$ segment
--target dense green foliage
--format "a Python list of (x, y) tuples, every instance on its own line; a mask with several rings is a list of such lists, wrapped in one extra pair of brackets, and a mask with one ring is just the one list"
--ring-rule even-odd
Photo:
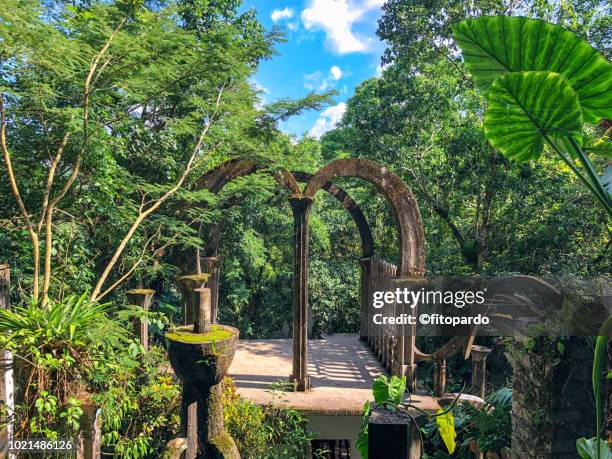
[[(297, 142), (278, 131), (277, 123), (308, 108), (321, 109), (332, 94), (311, 94), (299, 100), (281, 100), (263, 107), (251, 79), (262, 60), (272, 58), (281, 33), (263, 29), (252, 10), (241, 12), (239, 0), (97, 1), (81, 0), (5, 0), (0, 7), (0, 92), (2, 167), (0, 171), (0, 262), (11, 264), (16, 310), (0, 313), (0, 348), (12, 350), (18, 360), (17, 435), (55, 437), (74, 434), (84, 406), (92, 401), (103, 407), (104, 452), (130, 458), (158, 457), (164, 445), (178, 431), (179, 387), (166, 373), (165, 353), (157, 347), (146, 354), (125, 330), (136, 311), (127, 306), (125, 289), (148, 286), (158, 292), (150, 319), (155, 341), (168, 323), (180, 321), (177, 258), (202, 249), (201, 230), (222, 221), (220, 321), (239, 327), (243, 339), (290, 336), (293, 220), (284, 191), (269, 173), (282, 169), (311, 172), (340, 157), (364, 157), (386, 165), (407, 182), (417, 197), (425, 227), (428, 275), (455, 275), (520, 273), (588, 276), (610, 273), (612, 229), (604, 211), (574, 173), (575, 158), (560, 162), (550, 149), (592, 155), (591, 182), (601, 176), (607, 160), (600, 154), (608, 148), (610, 123), (599, 119), (609, 112), (585, 101), (599, 86), (577, 86), (560, 65), (552, 76), (544, 67), (526, 75), (479, 75), (454, 40), (452, 26), (483, 15), (524, 15), (564, 26), (569, 41), (582, 37), (601, 63), (610, 57), (610, 18), (604, 1), (474, 0), (390, 0), (385, 3), (377, 34), (387, 43), (381, 75), (359, 84), (339, 125), (318, 140), (306, 136)], [(358, 331), (360, 321), (358, 292), (360, 241), (353, 222), (338, 202), (320, 192), (311, 215), (310, 299), (314, 334)], [(259, 408), (237, 396), (229, 384), (226, 393), (226, 422), (244, 457), (276, 457), (281, 447), (290, 455), (303, 455), (310, 437), (305, 421), (295, 411)], [(484, 451), (501, 451), (508, 443), (508, 400), (494, 409), (460, 407), (453, 411), (460, 455), (475, 443)], [(389, 205), (372, 186), (351, 178), (337, 181), (362, 208), (374, 234), (377, 255), (396, 261), (398, 233)], [(533, 102), (528, 86), (537, 83), (567, 97), (563, 115), (552, 111), (537, 123), (520, 108), (510, 135), (496, 124), (512, 102)], [(229, 158), (249, 159), (266, 167), (261, 172), (235, 180), (216, 195), (197, 187), (198, 177)], [(577, 139), (575, 146), (542, 141), (539, 135), (562, 130)], [(395, 405), (403, 393), (395, 379), (379, 383), (379, 397), (384, 390)], [(447, 457), (432, 425), (427, 439), (429, 457)], [(514, 149), (516, 127), (530, 131)], [(612, 168), (601, 185), (610, 188)], [(515, 163), (515, 159), (536, 158), (540, 161)], [(87, 298), (110, 301), (105, 307)], [(584, 128), (581, 118), (595, 125)]]
[(511, 390), (507, 388), (502, 388), (488, 395), (484, 405), (476, 407), (467, 402), (461, 403), (452, 409), (455, 430), (457, 434), (456, 442), (457, 448), (451, 456), (442, 444), (444, 443), (435, 420), (430, 421), (421, 429), (425, 439), (425, 451), (424, 458), (431, 459), (440, 459), (453, 457), (467, 459), (472, 457), (476, 451), (487, 453), (500, 453), (510, 446), (511, 418)]
[[(268, 459), (302, 457), (307, 457), (313, 435), (308, 429), (308, 421), (293, 409), (272, 406), (262, 407), (256, 405), (251, 401), (238, 396), (232, 378), (225, 378), (223, 398), (226, 429), (235, 440), (242, 457), (249, 459)], [(283, 393), (277, 390), (279, 398), (283, 397)]]
[(71, 438), (78, 430), (85, 405), (95, 405), (102, 409), (102, 440), (105, 451), (133, 459), (158, 456), (167, 442), (178, 430), (179, 399), (180, 389), (167, 372), (164, 351), (156, 348), (147, 352), (127, 334), (128, 323), (108, 314), (108, 305), (89, 304), (84, 297), (68, 297), (62, 302), (52, 302), (44, 308), (38, 302), (11, 311), (0, 310), (0, 345), (13, 353), (18, 363), (16, 375), (18, 380), (15, 413), (6, 413), (5, 422), (13, 422), (19, 437)]

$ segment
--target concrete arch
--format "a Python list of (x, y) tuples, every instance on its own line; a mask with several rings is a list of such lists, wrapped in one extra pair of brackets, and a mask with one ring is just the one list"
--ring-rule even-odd
[[(340, 187), (330, 182), (325, 182), (322, 186), (323, 189), (340, 202), (343, 206), (351, 215), (356, 225), (360, 235), (362, 250), (362, 257), (366, 258), (374, 255), (374, 243), (371, 231), (364, 214), (356, 202)], [(298, 171), (292, 171), (292, 174), (298, 182), (309, 183), (315, 175), (309, 173)]]
[(425, 243), (423, 226), (418, 205), (416, 199), (411, 191), (401, 178), (384, 166), (363, 158), (345, 158), (333, 162), (318, 171), (308, 183), (303, 194), (305, 198), (314, 199), (315, 195), (325, 184), (338, 177), (355, 177), (363, 179), (374, 185), (387, 199), (391, 204), (396, 221), (399, 227), (399, 251), (400, 255), (397, 275), (401, 278), (422, 278), (425, 274)]
[[(209, 284), (211, 290), (211, 301), (213, 312), (213, 318), (217, 317), (219, 304), (219, 279), (220, 275), (218, 253), (223, 231), (223, 222), (221, 221), (209, 227), (204, 249), (202, 253), (203, 257), (199, 261), (198, 266), (204, 265), (205, 271), (212, 275)], [(363, 258), (374, 256), (374, 243), (370, 228), (362, 211), (353, 199), (341, 188), (327, 181), (322, 188), (341, 203), (354, 220), (360, 235)], [(225, 177), (229, 179), (224, 182), (217, 172), (212, 171), (207, 180), (215, 187), (216, 192), (219, 192), (222, 186), (235, 178), (256, 172), (258, 169), (252, 165), (247, 167), (236, 162), (229, 170), (223, 167), (224, 173), (230, 173)], [(307, 182), (314, 176), (308, 172), (294, 171), (289, 174), (295, 182)], [(291, 183), (291, 179), (285, 179), (284, 183)], [(296, 187), (286, 187), (292, 192)]]
[[(182, 258), (180, 264), (184, 272), (192, 273), (203, 268), (205, 272), (211, 274), (208, 284), (211, 289), (213, 317), (217, 315), (219, 302), (218, 297), (220, 272), (219, 267), (218, 251), (224, 223), (220, 222), (207, 228), (206, 243), (203, 251), (196, 253), (195, 257), (188, 255)], [(227, 184), (236, 179), (264, 170), (266, 166), (250, 161), (235, 159), (231, 159), (219, 165), (200, 177), (195, 186), (196, 190), (207, 189), (216, 194)], [(368, 223), (362, 211), (356, 203), (346, 192), (336, 185), (328, 182), (323, 184), (322, 188), (339, 201), (352, 217), (360, 234), (362, 253), (363, 258), (374, 256), (374, 241)], [(287, 190), (290, 195), (300, 195), (302, 191), (298, 182), (307, 182), (313, 178), (312, 174), (300, 171), (292, 172), (282, 170), (273, 172), (275, 179)]]
[[(355, 201), (340, 187), (330, 182), (325, 182), (321, 188), (337, 199), (351, 216), (357, 227), (361, 241), (361, 251), (364, 258), (374, 256), (374, 241), (370, 227), (363, 213)], [(196, 186), (197, 190), (207, 188), (214, 193), (218, 193), (226, 184), (239, 177), (243, 177), (254, 173), (263, 168), (255, 164), (236, 160), (229, 160), (201, 177)], [(297, 171), (283, 172), (282, 176), (276, 179), (292, 194), (301, 194), (298, 182), (307, 183), (315, 176), (307, 172)], [(204, 257), (214, 257), (218, 256), (219, 247), (223, 224), (220, 222), (210, 227), (204, 252)]]

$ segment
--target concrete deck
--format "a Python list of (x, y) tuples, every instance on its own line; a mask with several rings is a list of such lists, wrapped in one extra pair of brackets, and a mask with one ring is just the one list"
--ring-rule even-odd
[[(258, 340), (241, 340), (229, 372), (236, 384), (239, 394), (252, 400), (259, 405), (282, 404), (294, 408), (307, 415), (322, 415), (355, 416), (361, 415), (364, 402), (372, 399), (371, 387), (373, 379), (385, 372), (367, 346), (359, 340), (358, 335), (348, 334), (334, 334), (320, 340), (310, 340), (308, 344), (309, 371), (312, 389), (307, 392), (272, 391), (271, 386), (279, 381), (287, 381), (292, 368), (292, 339)], [(413, 395), (412, 400), (415, 406), (425, 410), (438, 410), (438, 404), (432, 397)]]

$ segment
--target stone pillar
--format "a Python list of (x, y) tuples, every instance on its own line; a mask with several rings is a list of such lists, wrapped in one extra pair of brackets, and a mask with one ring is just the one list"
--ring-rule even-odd
[(195, 291), (199, 293), (199, 300), (198, 309), (194, 319), (194, 333), (201, 334), (209, 333), (211, 330), (211, 290), (208, 288), (200, 288)]
[(205, 282), (209, 279), (210, 275), (203, 273), (201, 274), (183, 275), (179, 279), (180, 288), (183, 299), (183, 325), (193, 325), (194, 323), (196, 311), (199, 307), (199, 293), (194, 290), (203, 287)]
[(445, 358), (440, 360), (435, 360), (433, 364), (434, 378), (434, 395), (437, 397), (441, 397), (445, 393), (446, 379), (446, 369), (447, 367)]
[[(130, 304), (141, 307), (144, 311), (148, 311), (153, 297), (155, 293), (155, 290), (147, 289), (133, 289), (126, 292)], [(148, 342), (148, 325), (147, 321), (140, 318), (135, 318), (133, 322), (135, 332), (139, 338), (140, 343), (144, 348), (147, 352), (149, 347)]]
[[(408, 325), (409, 329), (403, 338), (404, 342), (404, 365), (403, 372), (407, 377), (407, 389), (412, 392), (416, 391), (417, 375), (416, 344), (417, 327), (415, 323), (414, 325)], [(427, 282), (424, 278), (412, 278), (410, 279), (403, 279), (399, 281), (399, 285), (403, 287), (408, 287), (414, 290), (417, 290), (424, 287)], [(410, 310), (405, 310), (406, 313), (416, 316), (418, 316), (419, 304)]]
[(308, 273), (309, 239), (308, 223), (309, 215), (314, 200), (308, 197), (292, 196), (289, 199), (294, 218), (294, 263), (293, 286), (293, 356), (292, 373), (289, 380), (294, 384), (294, 391), (307, 391), (310, 387), (310, 381), (307, 367), (308, 361), (307, 357), (308, 335)]
[(370, 279), (372, 267), (372, 257), (360, 259), (360, 292), (361, 314), (360, 339), (369, 343), (371, 342), (371, 338), (372, 332), (371, 328), (372, 324), (372, 314), (370, 284)]
[[(14, 391), (13, 372), (12, 367), (13, 357), (11, 353), (5, 350), (0, 350), (0, 363), (4, 369), (0, 368), (0, 402), (8, 408), (8, 412), (12, 414), (14, 411)], [(0, 264), (0, 309), (10, 309), (10, 266)], [(6, 427), (0, 431), (0, 444), (8, 445), (8, 441), (13, 438), (13, 423), (7, 423)], [(0, 457), (2, 457), (2, 452), (0, 452)], [(10, 457), (14, 457), (12, 454)]]
[[(187, 448), (185, 455), (186, 459), (240, 459), (240, 455), (234, 441), (225, 428), (222, 398), (222, 382), (230, 366), (235, 354), (239, 337), (238, 329), (227, 326), (218, 326), (227, 331), (229, 336), (213, 341), (204, 334), (192, 334), (193, 342), (182, 341), (183, 337), (170, 333), (166, 334), (170, 362), (176, 374), (183, 382), (183, 394), (181, 420), (181, 437), (186, 438)], [(182, 327), (183, 334), (189, 334), (188, 327)]]
[(101, 412), (100, 408), (94, 405), (82, 405), (83, 413), (81, 417), (79, 433), (77, 443), (77, 459), (99, 459), (101, 456), (101, 420), (100, 416)]
[(219, 288), (220, 270), (218, 257), (203, 257), (202, 261), (204, 265), (205, 272), (210, 275), (206, 284), (211, 292), (211, 317), (212, 323), (217, 323), (218, 319), (218, 308)]
[(419, 436), (419, 428), (414, 420), (415, 418), (407, 413), (400, 411), (391, 412), (385, 409), (374, 408), (372, 411), (368, 420), (368, 459), (419, 459), (421, 456), (421, 444)]
[(486, 390), (486, 359), (491, 350), (491, 349), (481, 346), (474, 345), (471, 350), (472, 366), (472, 394), (484, 399)]

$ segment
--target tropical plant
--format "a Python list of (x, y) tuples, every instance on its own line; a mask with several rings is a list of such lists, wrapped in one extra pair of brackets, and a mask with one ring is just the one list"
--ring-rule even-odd
[[(487, 97), (488, 105), (484, 120), (485, 134), (490, 143), (507, 157), (518, 162), (539, 159), (546, 146), (557, 155), (592, 193), (612, 218), (612, 198), (603, 185), (588, 154), (611, 156), (610, 148), (601, 141), (594, 142), (584, 130), (584, 124), (596, 124), (603, 119), (612, 118), (612, 65), (586, 41), (562, 27), (539, 20), (521, 17), (487, 16), (461, 22), (453, 27), (455, 38), (462, 51), (463, 58), (477, 85)], [(576, 159), (582, 166), (581, 170), (576, 163)]]
[(377, 405), (382, 405), (389, 404), (389, 408), (392, 410), (401, 403), (405, 394), (407, 380), (405, 376), (401, 378), (393, 374), (390, 378), (385, 375), (382, 375), (374, 380), (372, 392), (373, 392), (374, 400)]
[[(377, 408), (388, 410), (392, 412), (399, 410), (406, 413), (411, 417), (413, 417), (410, 410), (416, 411), (430, 419), (435, 421), (439, 433), (443, 439), (445, 444), (451, 453), (454, 451), (456, 435), (452, 410), (459, 399), (460, 393), (447, 408), (441, 409), (434, 414), (429, 412), (424, 411), (412, 404), (410, 398), (407, 402), (403, 402), (405, 395), (407, 380), (406, 376), (400, 377), (394, 375), (389, 378), (385, 375), (381, 375), (373, 381), (373, 396)], [(367, 459), (368, 455), (368, 443), (369, 439), (368, 426), (368, 420), (372, 410), (370, 402), (369, 401), (364, 404), (361, 428), (358, 437), (356, 445), (362, 457)]]
[(490, 394), (486, 397), (485, 404), (478, 408), (476, 408), (469, 404), (464, 404), (460, 407), (464, 410), (465, 416), (465, 432), (463, 435), (463, 442), (467, 445), (474, 442), (480, 452), (486, 453), (491, 452), (500, 453), (506, 448), (510, 447), (512, 392), (510, 388), (504, 387)]
[(154, 347), (145, 353), (141, 346), (135, 344), (120, 350), (111, 358), (91, 370), (90, 379), (96, 392), (91, 398), (102, 409), (102, 446), (104, 454), (113, 455), (128, 459), (152, 458), (161, 457), (168, 441), (178, 434), (180, 426), (180, 410), (181, 388), (169, 371), (165, 349)]
[(56, 438), (62, 433), (69, 436), (76, 431), (82, 403), (92, 387), (88, 379), (92, 367), (108, 358), (104, 351), (109, 347), (127, 343), (125, 328), (107, 317), (108, 306), (90, 302), (84, 296), (70, 296), (59, 302), (51, 301), (44, 305), (40, 302), (33, 301), (27, 305), (17, 305), (13, 311), (0, 309), (0, 347), (13, 353), (17, 378), (16, 409), (9, 422), (15, 422), (17, 436), (41, 435), (47, 438)]
[(604, 439), (600, 438), (602, 428), (603, 410), (601, 383), (604, 365), (606, 360), (608, 342), (612, 333), (612, 318), (610, 316), (602, 326), (597, 337), (595, 346), (592, 375), (592, 381), (593, 393), (595, 398), (596, 414), (596, 436), (590, 439), (582, 438), (578, 439), (576, 444), (578, 452), (582, 459), (599, 459), (603, 458), (608, 459), (612, 456), (612, 452)]

